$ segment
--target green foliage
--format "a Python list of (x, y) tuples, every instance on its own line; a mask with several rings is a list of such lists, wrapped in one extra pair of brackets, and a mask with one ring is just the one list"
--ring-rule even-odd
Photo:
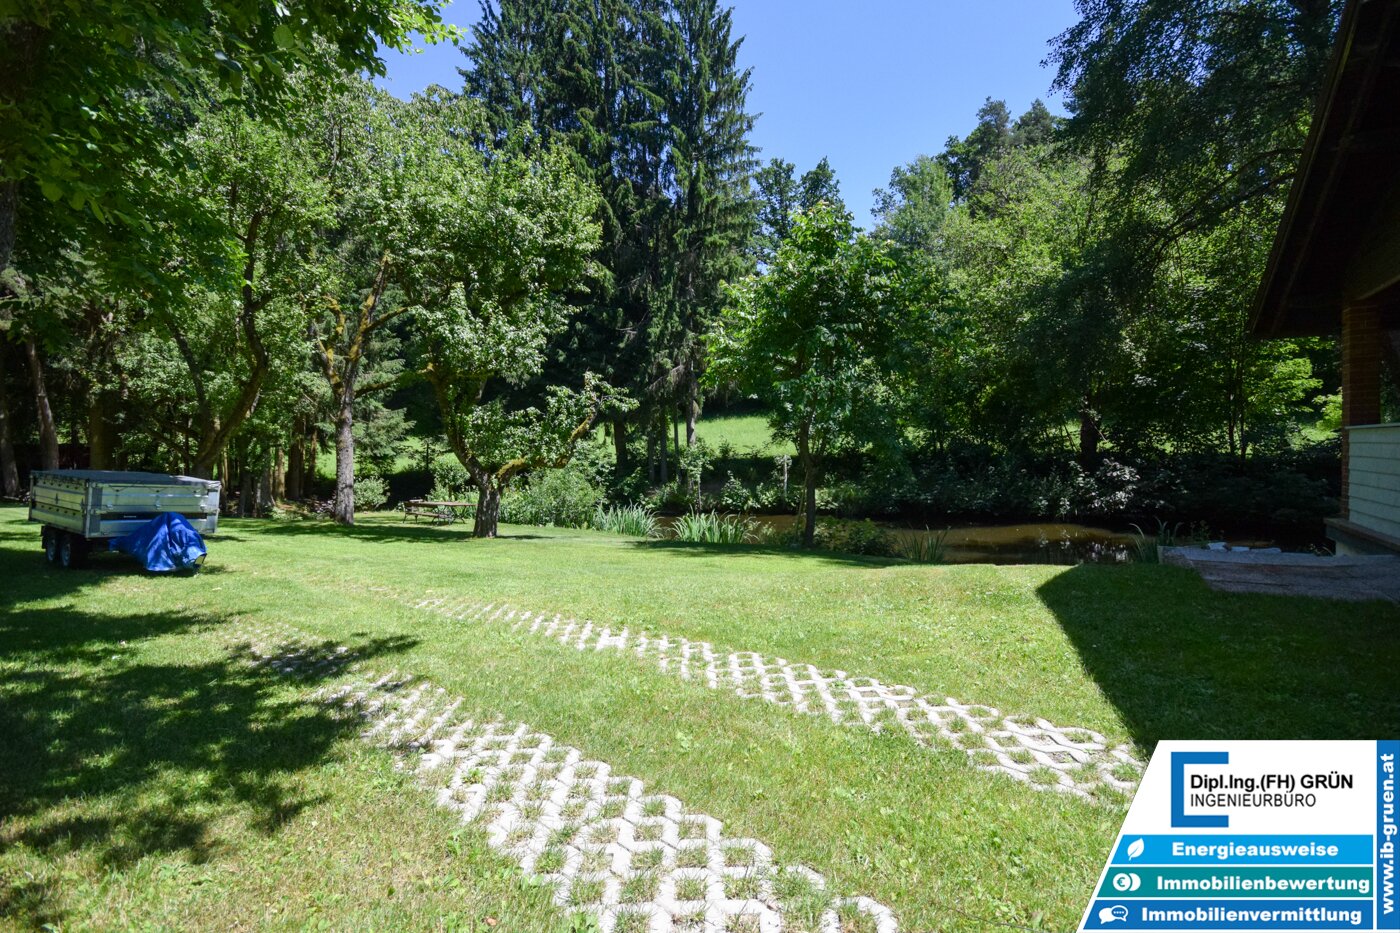
[(897, 541), (891, 533), (868, 519), (860, 521), (845, 521), (833, 519), (823, 519), (817, 522), (815, 543), (818, 548), (845, 553), (869, 556), (889, 557), (896, 554)]
[(941, 229), (949, 211), (953, 196), (951, 184), (942, 165), (929, 156), (921, 156), (906, 166), (897, 167), (892, 171), (888, 189), (876, 190), (873, 213), (877, 221), (876, 235), (890, 239), (904, 249), (914, 253), (932, 256), (938, 248)]
[(719, 496), (719, 505), (726, 510), (741, 512), (747, 512), (759, 507), (759, 500), (756, 494), (730, 473), (721, 489)]
[(811, 544), (816, 489), (826, 458), (842, 443), (861, 445), (886, 442), (895, 430), (881, 391), (884, 377), (896, 367), (914, 311), (898, 266), (883, 245), (868, 237), (855, 235), (849, 216), (823, 203), (797, 219), (792, 235), (763, 275), (748, 278), (734, 287), (730, 302), (710, 339), (713, 381), (731, 381), (768, 404), (774, 436), (794, 441), (806, 486), (809, 520), (805, 538)]
[(387, 503), (389, 498), (389, 492), (387, 483), (382, 476), (372, 473), (366, 473), (356, 477), (354, 483), (354, 506), (357, 511), (373, 511), (379, 509)]
[(679, 453), (678, 461), (680, 469), (684, 475), (689, 486), (698, 496), (705, 472), (713, 461), (713, 452), (703, 440), (697, 438), (696, 442), (683, 448)]
[(691, 486), (673, 480), (651, 490), (646, 497), (646, 506), (655, 511), (673, 514), (688, 512), (699, 507), (700, 501)]
[(731, 11), (714, 0), (491, 0), (473, 31), (470, 68), (464, 71), (468, 93), (486, 103), (490, 135), (500, 140), (523, 127), (562, 145), (600, 193), (601, 236), (596, 256), (609, 272), (588, 295), (574, 299), (588, 310), (572, 321), (566, 340), (575, 365), (586, 365), (642, 402), (637, 419), (653, 437), (667, 426), (660, 412), (698, 404), (697, 385), (704, 363), (701, 338), (721, 302), (722, 284), (752, 268), (748, 248), (754, 219), (749, 178), (753, 168), (752, 116), (747, 109), (750, 73), (739, 65)]
[(1209, 227), (1250, 201), (1280, 197), (1295, 169), (1305, 136), (1310, 108), (1321, 87), (1341, 6), (1340, 0), (1251, 0), (1223, 7), (1210, 0), (1176, 0), (1167, 4), (1128, 0), (1076, 0), (1081, 21), (1057, 38), (1051, 60), (1058, 64), (1056, 88), (1073, 94), (1072, 116), (1065, 130), (1078, 147), (1114, 161), (1107, 189), (1127, 215), (1135, 214), (1130, 204), (1147, 189), (1165, 200), (1168, 210), (1143, 231), (1148, 237), (1172, 239), (1195, 228)]
[(522, 488), (510, 490), (502, 500), (502, 520), (514, 524), (579, 528), (588, 527), (595, 517), (605, 495), (604, 491), (595, 485), (589, 471), (580, 464), (572, 463), (563, 468), (542, 470), (532, 474)]
[(599, 507), (593, 515), (590, 527), (599, 531), (614, 534), (645, 538), (655, 538), (660, 536), (660, 526), (655, 514), (642, 505), (634, 504)]
[(1138, 563), (1160, 564), (1161, 548), (1177, 546), (1177, 538), (1181, 528), (1180, 523), (1170, 524), (1158, 518), (1155, 533), (1149, 536), (1136, 522), (1130, 526), (1136, 531), (1133, 543), (1134, 556)]
[(451, 457), (440, 457), (432, 463), (431, 472), (433, 480), (433, 486), (428, 498), (438, 501), (461, 501), (475, 496), (476, 490), (466, 469), (459, 461)]
[(894, 549), (897, 556), (918, 564), (943, 564), (946, 559), (946, 541), (951, 529), (947, 528), (937, 532), (932, 532), (926, 528), (922, 534), (914, 532), (897, 535)]
[[(442, 24), (436, 0), (386, 0), (349, 4), (335, 0), (311, 0), (294, 8), (261, 0), (169, 0), (160, 4), (127, 0), (94, 4), (72, 0), (23, 0), (7, 6), (0, 28), (0, 49), (8, 73), (0, 95), (0, 186), (14, 181), (26, 202), (41, 200), (51, 222), (67, 226), (89, 218), (101, 227), (111, 224), (147, 231), (169, 218), (148, 213), (155, 204), (182, 205), (162, 197), (171, 173), (183, 178), (190, 153), (176, 130), (183, 116), (170, 101), (232, 98), (235, 106), (274, 120), (296, 112), (287, 97), (299, 74), (333, 78), (365, 71), (383, 74), (380, 48), (405, 48), (417, 32), (431, 41), (455, 36), (455, 30)], [(15, 201), (0, 196), (4, 232), (14, 217)], [(0, 241), (0, 274), (9, 263), (11, 243)]]
[(988, 98), (977, 113), (977, 126), (964, 138), (950, 137), (937, 160), (947, 173), (954, 200), (967, 201), (977, 188), (983, 171), (991, 163), (1014, 149), (1040, 146), (1049, 143), (1059, 128), (1059, 122), (1038, 98), (1024, 115), (1013, 122), (1005, 101)]
[(678, 517), (672, 527), (672, 534), (675, 539), (682, 542), (727, 545), (748, 544), (757, 541), (756, 526), (752, 519), (739, 516), (723, 515), (716, 512), (692, 512)]
[(839, 181), (828, 159), (824, 156), (814, 167), (803, 175), (798, 184), (798, 202), (802, 212), (808, 212), (822, 205), (837, 213), (844, 213), (847, 207), (840, 195)]
[[(600, 232), (592, 219), (597, 195), (574, 173), (567, 153), (553, 146), (536, 155), (502, 152), (488, 162), (460, 130), (475, 123), (475, 108), (468, 102), (436, 91), (414, 100), (427, 140), (420, 206), (428, 218), (403, 285), (410, 301), (419, 307), (414, 320), (428, 363), (425, 369), (452, 450), (493, 505), (515, 475), (530, 469), (563, 466), (599, 415), (627, 405), (604, 381), (585, 373), (581, 392), (552, 384), (534, 404), (521, 404), (510, 394), (542, 373), (548, 340), (562, 332), (576, 308), (564, 302), (565, 295), (583, 285)], [(494, 509), (478, 510), (478, 534), (494, 535)]]
[(794, 215), (800, 210), (800, 187), (795, 175), (795, 164), (774, 157), (754, 173), (755, 194), (758, 204), (758, 211), (753, 250), (761, 261), (768, 262), (776, 253), (779, 246), (790, 234)]

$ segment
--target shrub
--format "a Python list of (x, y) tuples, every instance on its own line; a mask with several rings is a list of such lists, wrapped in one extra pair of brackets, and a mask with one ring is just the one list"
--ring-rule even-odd
[(434, 461), (431, 468), (434, 482), (433, 487), (428, 496), (429, 499), (439, 501), (453, 501), (473, 498), (476, 491), (464, 466), (453, 456), (441, 456)]
[(384, 478), (375, 474), (366, 474), (356, 477), (354, 484), (354, 507), (356, 511), (374, 511), (384, 506), (388, 500), (388, 485)]
[(797, 548), (801, 546), (802, 529), (800, 521), (789, 525), (763, 524), (759, 526), (756, 537), (757, 543), (765, 546), (787, 548)]
[(723, 509), (740, 512), (749, 511), (759, 506), (758, 498), (752, 490), (730, 473), (719, 495), (719, 504)]
[(951, 529), (946, 528), (939, 532), (931, 532), (926, 528), (923, 533), (913, 532), (896, 536), (894, 549), (897, 556), (918, 564), (943, 564), (946, 558), (946, 540)]
[(653, 511), (667, 513), (683, 513), (691, 511), (698, 507), (698, 502), (692, 491), (673, 480), (651, 492), (647, 497), (647, 504)]
[(681, 449), (678, 458), (680, 470), (685, 477), (688, 485), (692, 490), (698, 491), (705, 473), (713, 459), (710, 451), (703, 441), (697, 439), (695, 443)]
[(895, 556), (895, 540), (889, 532), (868, 519), (861, 521), (846, 521), (826, 519), (818, 522), (814, 539), (815, 545), (822, 549), (860, 555), (875, 556)]
[(659, 536), (659, 527), (656, 515), (641, 505), (622, 505), (605, 508), (597, 507), (590, 526), (596, 530), (608, 533), (646, 538), (654, 538)]
[(589, 526), (604, 496), (603, 491), (594, 484), (586, 465), (572, 463), (564, 468), (539, 471), (531, 475), (523, 488), (509, 491), (502, 501), (502, 521), (515, 524), (580, 528)]
[(673, 528), (674, 537), (679, 541), (727, 545), (752, 543), (757, 540), (755, 524), (750, 518), (708, 512), (704, 513), (689, 513), (678, 518)]

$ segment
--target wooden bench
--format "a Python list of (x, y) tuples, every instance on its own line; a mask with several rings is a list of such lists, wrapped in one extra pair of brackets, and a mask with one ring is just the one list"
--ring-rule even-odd
[(431, 519), (437, 524), (449, 524), (465, 520), (475, 514), (475, 503), (460, 501), (440, 501), (413, 499), (402, 503), (405, 521), (410, 517), (416, 518), (423, 517)]

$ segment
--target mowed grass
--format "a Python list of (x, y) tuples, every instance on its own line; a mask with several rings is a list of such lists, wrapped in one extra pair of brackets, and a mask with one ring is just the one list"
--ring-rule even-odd
[(723, 415), (712, 417), (702, 417), (696, 424), (697, 437), (714, 451), (725, 443), (738, 454), (754, 453), (763, 456), (793, 455), (796, 451), (791, 441), (784, 440), (780, 441), (773, 438), (766, 417), (762, 415)]
[(578, 532), (513, 528), (499, 541), (473, 541), (465, 528), (416, 527), (376, 516), (349, 530), (312, 522), (226, 522), (199, 577), (144, 576), (119, 556), (100, 556), (89, 570), (65, 573), (43, 565), (35, 528), (9, 507), (0, 511), (0, 920), (15, 927), (334, 928), (568, 930), (575, 922), (487, 847), (477, 829), (460, 826), (343, 722), (305, 702), (311, 686), (252, 671), (229, 647), (229, 631), (243, 621), (273, 621), (364, 652), (372, 667), (416, 672), (465, 697), (473, 712), (522, 720), (725, 823), (728, 834), (763, 839), (782, 863), (801, 862), (825, 874), (839, 895), (866, 894), (893, 907), (907, 930), (981, 931), (1001, 922), (1058, 931), (1076, 924), (1122, 816), (1122, 808), (1043, 793), (970, 768), (960, 751), (919, 749), (903, 738), (849, 729), (677, 680), (624, 655), (585, 653), (498, 625), (458, 623), (404, 604), (420, 595), (491, 601), (711, 640), (720, 648), (755, 650), (1100, 731), (1148, 749), (1160, 737), (1371, 737), (1400, 734), (1400, 713), (1391, 694), (1400, 612), (1386, 604), (1346, 605), (1211, 593), (1188, 572), (1168, 567), (918, 567), (817, 555), (651, 543)]

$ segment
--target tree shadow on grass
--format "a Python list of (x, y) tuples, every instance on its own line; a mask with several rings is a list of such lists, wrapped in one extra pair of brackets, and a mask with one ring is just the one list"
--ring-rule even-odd
[(908, 562), (887, 558), (857, 555), (818, 549), (803, 549), (755, 544), (721, 544), (679, 541), (674, 539), (652, 539), (648, 540), (632, 540), (625, 543), (635, 548), (660, 552), (671, 552), (688, 556), (734, 556), (738, 555), (783, 558), (796, 561), (832, 564), (849, 567), (860, 567), (873, 570), (911, 566)]
[[(303, 692), (289, 688), (289, 678), (249, 664), (246, 652), (210, 638), (226, 619), (180, 612), (101, 616), (58, 608), (9, 611), (0, 620), (0, 847), (49, 861), (77, 854), (110, 872), (128, 869), (147, 856), (175, 856), (196, 864), (217, 855), (232, 822), (246, 831), (270, 835), (321, 799), (304, 791), (301, 777), (331, 757), (335, 743), (358, 732), (359, 725), (307, 701)], [(62, 922), (61, 894), (41, 881), (11, 871), (0, 875), (0, 914), (34, 927)], [(350, 645), (362, 660), (411, 648), (410, 639), (379, 639)], [(338, 671), (329, 664), (321, 674), (300, 674), (294, 682), (305, 688)], [(331, 645), (312, 648), (331, 658)]]
[[(260, 521), (255, 526), (260, 536), (316, 537), (340, 536), (346, 538), (389, 543), (410, 542), (446, 543), (451, 542), (466, 544), (473, 542), (488, 544), (491, 539), (478, 539), (473, 536), (471, 522), (441, 525), (398, 523), (387, 520), (362, 522), (352, 526), (344, 526), (317, 518), (282, 521)], [(508, 531), (497, 536), (499, 540), (537, 540), (553, 537), (547, 534), (513, 533)]]
[(1394, 671), (1400, 668), (1400, 608), (1381, 602), (1354, 604), (1254, 594), (1213, 592), (1191, 570), (1157, 565), (1121, 567), (1081, 565), (1057, 574), (1039, 587), (1038, 593), (1076, 649), (1088, 673), (1119, 712), (1135, 740), (1147, 750), (1163, 739), (1367, 739), (1400, 734), (1400, 700), (1394, 689)]
[(440, 525), (418, 524), (397, 524), (385, 522), (360, 523), (352, 526), (344, 526), (328, 521), (316, 519), (302, 519), (283, 521), (260, 521), (255, 526), (259, 536), (290, 537), (337, 537), (368, 541), (393, 543), (418, 541), (427, 543), (466, 542), (474, 541), (470, 524)]

